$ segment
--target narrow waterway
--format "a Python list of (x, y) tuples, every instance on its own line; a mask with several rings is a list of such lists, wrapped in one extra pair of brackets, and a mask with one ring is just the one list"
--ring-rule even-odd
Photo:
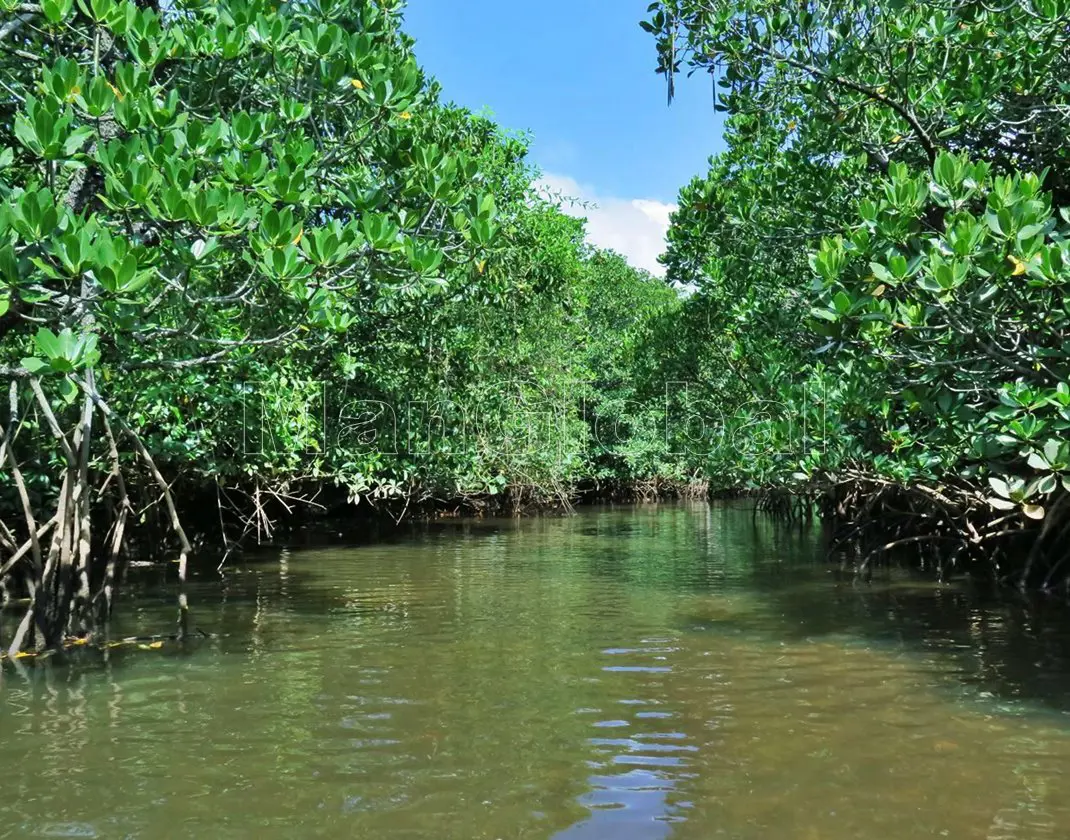
[[(282, 551), (198, 572), (192, 594), (195, 624), (213, 636), (186, 649), (126, 650), (68, 665), (5, 666), (0, 687), (0, 837), (203, 838), (362, 838), (624, 840), (736, 838), (817, 840), (939, 838), (1000, 840), (1068, 837), (1070, 822), (1070, 616), (1062, 606), (980, 595), (965, 584), (943, 586), (896, 575), (863, 586), (823, 563), (816, 536), (775, 526), (741, 509), (701, 505), (586, 510), (571, 518), (433, 524), (373, 545)], [(124, 632), (157, 632), (173, 619), (172, 593), (150, 571), (122, 606)]]

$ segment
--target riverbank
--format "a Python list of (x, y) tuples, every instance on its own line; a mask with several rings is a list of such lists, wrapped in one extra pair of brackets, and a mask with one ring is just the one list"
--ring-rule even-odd
[[(168, 482), (174, 505), (174, 519), (167, 505), (146, 505), (137, 527), (114, 550), (109, 580), (90, 575), (87, 584), (96, 592), (108, 585), (114, 598), (123, 585), (131, 564), (155, 564), (171, 577), (179, 607), (178, 637), (186, 636), (187, 595), (182, 565), (171, 562), (177, 557), (196, 557), (225, 568), (246, 550), (277, 546), (328, 544), (348, 536), (379, 537), (400, 533), (407, 522), (573, 515), (579, 508), (605, 503), (649, 503), (684, 500), (733, 499), (757, 521), (766, 519), (812, 530), (821, 536), (825, 560), (863, 581), (872, 579), (875, 568), (898, 565), (913, 568), (941, 581), (963, 576), (1024, 589), (1068, 595), (1066, 525), (1058, 520), (1059, 506), (1042, 522), (993, 510), (982, 495), (963, 486), (902, 486), (875, 476), (847, 474), (798, 489), (712, 490), (705, 480), (590, 481), (553, 488), (505, 485), (500, 492), (454, 495), (409, 487), (380, 493), (373, 489), (356, 498), (339, 487), (306, 480), (273, 485), (261, 479), (242, 486), (209, 485), (191, 493), (191, 486)], [(111, 611), (46, 644), (42, 636), (29, 633), (27, 622), (2, 634), (11, 656), (23, 649), (65, 648), (107, 631)], [(7, 610), (31, 616), (30, 592), (9, 584), (2, 591)], [(114, 543), (115, 528), (99, 521), (91, 531)], [(90, 545), (91, 554), (109, 550), (107, 543)], [(189, 550), (174, 538), (176, 521)]]
[[(913, 567), (940, 580), (966, 575), (1017, 588), (1070, 594), (1070, 543), (1066, 539), (1070, 523), (1065, 517), (1064, 496), (1042, 520), (993, 508), (988, 497), (973, 485), (949, 483), (901, 485), (879, 476), (849, 472), (795, 488), (713, 489), (707, 479), (652, 479), (636, 482), (588, 481), (550, 492), (525, 486), (506, 486), (501, 493), (440, 498), (429, 492), (397, 499), (369, 499), (354, 505), (341, 494), (320, 491), (307, 497), (317, 500), (313, 505), (297, 506), (279, 497), (232, 522), (230, 534), (240, 529), (247, 544), (339, 523), (377, 533), (397, 527), (405, 520), (422, 520), (567, 515), (581, 507), (606, 503), (649, 503), (679, 501), (736, 501), (755, 515), (822, 531), (829, 562), (851, 569), (862, 579), (870, 578), (876, 566), (895, 564)], [(221, 518), (208, 517), (202, 539), (216, 547), (239, 546), (210, 527)], [(257, 535), (255, 522), (266, 523)]]

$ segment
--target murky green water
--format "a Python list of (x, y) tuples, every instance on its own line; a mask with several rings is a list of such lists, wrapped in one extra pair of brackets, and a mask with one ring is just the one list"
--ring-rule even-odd
[[(875, 838), (1066, 838), (1070, 833), (1070, 618), (1061, 607), (983, 599), (963, 589), (892, 579), (858, 587), (821, 563), (814, 537), (776, 528), (743, 511), (701, 506), (586, 512), (571, 519), (427, 526), (402, 539), (356, 548), (286, 552), (199, 574), (193, 595), (196, 624), (216, 637), (183, 651), (115, 651), (108, 663), (5, 670), (0, 695), (0, 837), (202, 838), (527, 838), (637, 840), (652, 838)], [(173, 615), (169, 597), (150, 575), (136, 607), (127, 602), (124, 631), (159, 630)]]

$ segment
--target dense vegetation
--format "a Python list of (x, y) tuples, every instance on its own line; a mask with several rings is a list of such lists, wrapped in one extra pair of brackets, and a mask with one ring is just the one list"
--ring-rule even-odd
[(681, 317), (705, 324), (679, 352), (706, 361), (694, 384), (696, 411), (717, 409), (727, 432), (698, 456), (703, 470), (726, 485), (762, 489), (772, 509), (801, 512), (783, 493), (820, 503), (865, 565), (887, 548), (911, 547), (943, 568), (965, 568), (975, 559), (1007, 580), (1044, 587), (1066, 579), (1070, 537), (1070, 303), (1070, 226), (1070, 4), (1057, 0), (988, 4), (956, 0), (790, 3), (743, 0), (664, 0), (642, 25), (656, 37), (660, 69), (670, 81), (684, 69), (711, 74), (717, 107), (727, 114), (726, 149), (682, 192), (665, 259), (671, 278), (698, 286)]
[(181, 590), (194, 526), (219, 523), (213, 539), (233, 543), (244, 533), (269, 534), (279, 514), (341, 503), (385, 504), (399, 517), (410, 503), (507, 498), (510, 505), (566, 498), (596, 459), (641, 466), (642, 454), (590, 447), (602, 414), (626, 396), (625, 372), (653, 317), (679, 305), (669, 286), (583, 244), (583, 226), (537, 193), (523, 138), (507, 136), (486, 120), (440, 103), (437, 86), (420, 72), (391, 4), (334, 0), (280, 5), (252, 0), (156, 4), (123, 0), (46, 0), (41, 5), (6, 3), (0, 35), (0, 150), (0, 344), (7, 383), (0, 427), (0, 576), (7, 597), (28, 599), (6, 648), (53, 646), (104, 623), (128, 559), (165, 539), (176, 547)]
[(717, 107), (727, 112), (726, 150), (682, 192), (664, 264), (690, 295), (584, 244), (584, 226), (539, 191), (524, 139), (449, 104), (417, 65), (397, 4), (384, 0), (318, 0), (308, 3), (93, 0), (0, 1), (0, 373), (8, 384), (0, 417), (0, 580), (6, 602), (20, 606), (5, 649), (56, 647), (105, 625), (128, 560), (162, 546), (177, 556), (180, 633), (186, 633), (185, 568), (198, 532), (227, 549), (294, 512), (376, 509), (398, 518), (420, 506), (565, 504), (581, 490), (646, 495), (712, 489), (760, 491), (764, 507), (792, 516), (824, 511), (865, 568), (880, 551), (902, 545), (931, 551), (942, 567), (980, 559), (1027, 584), (1060, 581), (1070, 538), (1070, 410), (1065, 283), (1070, 279), (1068, 129), (1070, 9), (1066, 0), (1042, 0), (1000, 8), (956, 1), (785, 5), (757, 0), (664, 0), (646, 21), (671, 88), (684, 66), (714, 75)]

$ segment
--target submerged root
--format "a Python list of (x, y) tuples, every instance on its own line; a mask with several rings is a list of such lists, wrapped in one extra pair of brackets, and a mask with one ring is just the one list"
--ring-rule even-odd
[(851, 559), (860, 578), (870, 578), (874, 565), (900, 559), (934, 572), (942, 578), (955, 573), (969, 573), (1025, 588), (1049, 589), (1068, 582), (1070, 547), (1070, 496), (1065, 494), (1054, 500), (1043, 521), (1035, 521), (1020, 511), (1005, 513), (993, 509), (982, 492), (967, 484), (943, 484), (935, 487), (922, 484), (904, 486), (877, 476), (852, 472), (822, 486), (814, 501), (823, 521), (830, 527), (829, 552), (834, 556)]
[(9, 662), (42, 662), (61, 657), (83, 653), (102, 655), (106, 656), (110, 652), (118, 650), (163, 651), (170, 649), (179, 650), (185, 649), (192, 640), (213, 638), (210, 634), (198, 629), (191, 633), (179, 634), (130, 636), (117, 639), (100, 638), (90, 635), (64, 639), (58, 646), (34, 651), (23, 650), (14, 653), (0, 652), (0, 663)]
[[(18, 513), (0, 527), (0, 583), (10, 599), (13, 592), (25, 598), (25, 611), (10, 640), (2, 640), (9, 658), (27, 651), (62, 650), (68, 637), (81, 638), (107, 623), (122, 574), (121, 559), (133, 506), (128, 492), (131, 471), (146, 470), (154, 497), (138, 514), (143, 520), (152, 508), (162, 505), (167, 513), (171, 533), (178, 542), (178, 588), (179, 636), (188, 632), (188, 605), (185, 592), (188, 556), (192, 548), (181, 525), (171, 489), (139, 435), (111, 409), (98, 392), (90, 369), (83, 380), (72, 377), (84, 394), (75, 417), (65, 429), (36, 376), (28, 378), (28, 411), (24, 413), (18, 381), (10, 382), (7, 423), (0, 423), (0, 459), (8, 470)], [(30, 487), (24, 476), (24, 463), (32, 465), (32, 475), (47, 476), (52, 455), (60, 463), (51, 495)], [(130, 463), (123, 464), (112, 423), (132, 449)], [(41, 438), (53, 440), (51, 452)]]
[(631, 503), (653, 503), (672, 500), (681, 501), (695, 501), (709, 499), (711, 494), (709, 480), (696, 474), (690, 477), (682, 479), (657, 476), (633, 480), (617, 480), (596, 482), (592, 485), (582, 488), (575, 494), (587, 501), (601, 501)]
[(812, 491), (804, 492), (796, 492), (783, 488), (769, 488), (759, 491), (755, 496), (754, 515), (761, 513), (781, 521), (803, 525), (811, 523), (815, 518), (818, 495)]

